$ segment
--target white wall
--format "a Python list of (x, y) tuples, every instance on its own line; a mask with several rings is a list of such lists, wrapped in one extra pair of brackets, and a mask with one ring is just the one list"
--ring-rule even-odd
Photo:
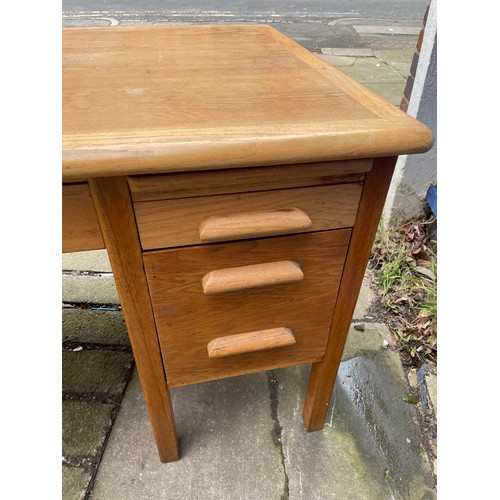
[(436, 183), (437, 177), (437, 64), (437, 24), (436, 1), (431, 0), (414, 82), (407, 113), (431, 128), (435, 137), (435, 142), (432, 148), (426, 153), (422, 154), (401, 156), (398, 160), (393, 178), (384, 209), (384, 217), (387, 221), (393, 219), (403, 221), (419, 215), (425, 205), (425, 198), (429, 185)]

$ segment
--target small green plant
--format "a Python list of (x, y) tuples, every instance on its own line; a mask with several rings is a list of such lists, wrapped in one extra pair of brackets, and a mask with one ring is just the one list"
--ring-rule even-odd
[(382, 223), (379, 227), (372, 251), (370, 262), (375, 274), (375, 283), (380, 287), (381, 301), (390, 318), (389, 322), (395, 335), (398, 349), (407, 356), (407, 363), (417, 366), (424, 362), (435, 363), (437, 358), (437, 260), (426, 234), (425, 227), (426, 221), (412, 220), (400, 226)]

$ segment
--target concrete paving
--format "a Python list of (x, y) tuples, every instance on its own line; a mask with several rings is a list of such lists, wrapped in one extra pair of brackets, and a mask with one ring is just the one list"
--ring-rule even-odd
[(117, 346), (128, 346), (130, 342), (128, 336), (123, 315), (121, 311), (110, 311), (74, 308), (63, 309), (62, 318), (63, 344), (69, 345), (70, 344), (80, 344), (84, 343), (101, 344)]
[(91, 496), (91, 500), (124, 499), (266, 499), (348, 499), (435, 498), (433, 471), (426, 455), (414, 405), (406, 403), (403, 397), (409, 389), (398, 355), (384, 348), (384, 325), (373, 324), (363, 332), (352, 329), (335, 388), (325, 428), (320, 432), (306, 433), (301, 416), (309, 369), (307, 365), (173, 389), (172, 400), (178, 427), (182, 457), (178, 462), (163, 465), (159, 462), (141, 389), (136, 374), (129, 385), (98, 470)]
[[(62, 391), (63, 395), (62, 410), (62, 499), (67, 500), (83, 500), (90, 489), (110, 431), (126, 387), (130, 379), (133, 367), (133, 357), (128, 336), (121, 311), (107, 311), (77, 308), (64, 308), (62, 312)], [(99, 261), (99, 254), (89, 252), (81, 267), (86, 267), (94, 255)]]
[(112, 270), (108, 255), (106, 250), (95, 250), (97, 251), (85, 252), (80, 252), (66, 253), (62, 255), (62, 267), (63, 271), (83, 271), (97, 273), (110, 273)]
[[(325, 427), (322, 431), (310, 434), (304, 431), (301, 416), (309, 366), (299, 366), (174, 389), (172, 395), (180, 442), (182, 457), (177, 463), (160, 464), (136, 372), (129, 383), (132, 358), (108, 258), (105, 250), (63, 255), (63, 302), (72, 304), (73, 308), (63, 310), (63, 386), (66, 396), (63, 407), (63, 500), (89, 499), (266, 499), (418, 499), (435, 498), (433, 467), (425, 453), (415, 405), (405, 402), (403, 397), (409, 390), (399, 356), (388, 348), (391, 340), (387, 326), (373, 323), (369, 311), (373, 296), (368, 273), (359, 298)], [(402, 41), (396, 49), (395, 38), (353, 29), (354, 22), (333, 22), (333, 43), (314, 47), (324, 60), (348, 74), (399, 107), (416, 42), (414, 35), (399, 36)], [(425, 379), (435, 409), (435, 373), (429, 373)], [(359, 23), (355, 26), (381, 26), (385, 23)], [(300, 38), (300, 26), (295, 26), (295, 35)]]
[(333, 48), (323, 48), (319, 57), (348, 76), (364, 85), (372, 91), (396, 106), (400, 105), (410, 70), (412, 56), (406, 60), (394, 60), (394, 50), (380, 50), (374, 51), (367, 49), (340, 50)]
[(265, 372), (251, 375), (179, 388), (172, 390), (172, 400), (183, 457), (180, 461), (168, 464), (160, 464), (154, 442), (148, 415), (137, 376), (133, 377), (125, 396), (99, 468), (91, 498), (106, 500), (113, 498), (124, 500), (154, 499), (167, 499), (172, 500), (226, 498), (231, 499), (250, 498), (266, 500), (280, 497), (285, 487), (285, 481), (280, 454), (271, 437), (273, 425), (270, 409), (268, 382)]

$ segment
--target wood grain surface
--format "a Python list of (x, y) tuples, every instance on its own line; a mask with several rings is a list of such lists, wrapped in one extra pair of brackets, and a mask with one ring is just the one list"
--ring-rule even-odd
[[(211, 216), (228, 216), (246, 212), (279, 211), (294, 208), (302, 210), (312, 220), (312, 225), (302, 229), (289, 230), (289, 233), (305, 232), (349, 227), (353, 226), (362, 189), (362, 183), (347, 184), (235, 194), (133, 203), (142, 246), (144, 250), (200, 244), (204, 242), (200, 238), (199, 226)], [(227, 240), (248, 238), (246, 234), (229, 236)], [(260, 234), (267, 234), (261, 230)]]
[(295, 344), (295, 338), (292, 331), (288, 328), (281, 327), (262, 331), (247, 332), (239, 334), (216, 338), (208, 343), (207, 348), (209, 358), (217, 358), (231, 356), (244, 353), (270, 349)]
[(338, 298), (335, 308), (329, 339), (324, 360), (313, 364), (310, 376), (303, 413), (304, 423), (307, 430), (311, 431), (318, 430), (323, 428), (340, 362), (364, 275), (394, 169), (396, 158), (382, 158), (375, 161), (372, 171), (367, 174), (357, 217), (347, 255)]
[(156, 329), (143, 265), (141, 252), (126, 178), (115, 177), (89, 180), (89, 185), (106, 245), (130, 340), (145, 400), (148, 408), (161, 462), (173, 461), (180, 458), (175, 425), (167, 382), (164, 372), (156, 333)]
[[(326, 344), (346, 252), (351, 230), (340, 230), (254, 240), (225, 244), (212, 244), (144, 253), (144, 261), (168, 382), (172, 387), (285, 366), (322, 360)], [(214, 295), (204, 295), (201, 283), (204, 276), (213, 269), (267, 263), (270, 259), (291, 260), (299, 263), (305, 278), (297, 282)], [(218, 337), (282, 327), (289, 328), (294, 332), (296, 344), (256, 353), (250, 353), (218, 359), (209, 359), (207, 355), (207, 343)]]
[(63, 28), (63, 181), (93, 177), (270, 165), (376, 157), (425, 151), (432, 145), (432, 134), (428, 128), (352, 80), (273, 28), (263, 25), (226, 25), (208, 26), (192, 25), (188, 26), (150, 26), (75, 28)]
[(78, 184), (67, 184), (62, 186), (62, 252), (73, 252), (100, 249), (105, 247), (104, 242), (87, 182)]
[(211, 295), (249, 289), (294, 282), (304, 280), (304, 275), (299, 264), (289, 260), (283, 261), (276, 261), (243, 266), (239, 266), (211, 271), (204, 276), (202, 280), (202, 284), (203, 292), (207, 295)]
[(179, 173), (155, 175), (132, 176), (128, 178), (133, 201), (151, 201), (155, 200), (247, 192), (331, 184), (336, 184), (360, 181), (364, 180), (364, 173), (371, 169), (372, 159), (358, 160), (277, 166), (272, 168), (260, 167), (206, 171), (202, 171), (194, 173)]
[(303, 210), (296, 208), (283, 209), (264, 211), (240, 212), (233, 214), (211, 216), (201, 222), (199, 228), (199, 235), (200, 241), (204, 242), (227, 241), (233, 239), (242, 239), (276, 235), (285, 234), (291, 234), (309, 229), (312, 225), (311, 219)]

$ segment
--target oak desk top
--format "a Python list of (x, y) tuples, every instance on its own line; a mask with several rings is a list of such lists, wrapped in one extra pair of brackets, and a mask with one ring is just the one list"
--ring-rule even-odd
[(67, 28), (63, 30), (63, 182), (93, 177), (255, 166), (388, 156), (427, 151), (434, 140), (429, 129), (318, 58), (274, 29), (264, 25), (224, 25), (220, 26), (156, 26), (97, 28)]

